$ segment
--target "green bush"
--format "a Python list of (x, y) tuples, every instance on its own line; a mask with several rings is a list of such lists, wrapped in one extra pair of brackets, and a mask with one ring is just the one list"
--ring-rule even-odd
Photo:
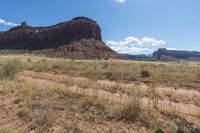
[(22, 69), (22, 64), (20, 60), (16, 59), (12, 59), (8, 61), (4, 64), (3, 63), (2, 70), (2, 74), (1, 72), (2, 76), (2, 77), (10, 79), (13, 79), (16, 74)]

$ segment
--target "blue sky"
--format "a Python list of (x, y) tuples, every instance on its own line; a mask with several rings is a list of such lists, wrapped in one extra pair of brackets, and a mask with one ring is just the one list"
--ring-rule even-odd
[(23, 21), (27, 21), (29, 25), (36, 26), (41, 26), (51, 25), (63, 21), (69, 20), (76, 16), (87, 16), (97, 21), (101, 25), (103, 39), (110, 47), (121, 53), (139, 54), (144, 53), (150, 53), (160, 47), (184, 50), (193, 50), (200, 51), (200, 0), (1, 0), (0, 17), (0, 30), (6, 30), (10, 28), (8, 25), (13, 25), (21, 23)]

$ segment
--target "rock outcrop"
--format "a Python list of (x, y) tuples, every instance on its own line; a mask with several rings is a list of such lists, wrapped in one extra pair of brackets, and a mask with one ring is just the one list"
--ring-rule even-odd
[(85, 17), (77, 17), (69, 21), (57, 24), (52, 26), (46, 27), (34, 27), (30, 26), (25, 22), (21, 23), (21, 25), (14, 27), (9, 30), (4, 32), (0, 32), (0, 50), (7, 49), (9, 51), (22, 52), (26, 53), (26, 52), (34, 54), (40, 54), (53, 57), (60, 57), (78, 59), (101, 59), (114, 58), (121, 59), (122, 57), (117, 53), (110, 48), (102, 41), (101, 32), (100, 26), (93, 20)]
[(46, 27), (34, 27), (30, 26), (25, 22), (24, 22), (20, 25), (9, 30), (4, 32), (0, 32), (0, 49), (25, 49), (34, 50), (50, 48), (55, 48), (68, 43), (82, 39), (89, 39), (93, 38), (97, 40), (101, 41), (101, 30), (99, 25), (94, 21), (88, 18), (84, 17), (78, 17), (69, 21), (57, 24), (52, 26)]
[(161, 48), (159, 49), (153, 53), (153, 58), (161, 60), (166, 60), (164, 59), (172, 60), (176, 59), (187, 60), (200, 60), (200, 52), (194, 51), (184, 51), (172, 50), (168, 50), (164, 48)]
[(107, 59), (111, 58), (118, 59), (122, 59), (122, 56), (121, 56), (106, 45), (105, 46), (104, 42), (93, 39), (82, 39), (78, 41), (73, 41), (73, 42), (67, 45), (59, 46), (58, 48), (54, 48), (41, 50), (37, 50), (31, 51), (34, 53), (32, 54), (40, 55), (44, 55), (50, 57), (57, 57), (75, 59)]

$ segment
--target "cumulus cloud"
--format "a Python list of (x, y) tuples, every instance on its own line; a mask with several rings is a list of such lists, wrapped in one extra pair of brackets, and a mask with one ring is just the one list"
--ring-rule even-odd
[(116, 41), (110, 40), (112, 41), (107, 41), (107, 45), (108, 44), (112, 46), (159, 46), (164, 45), (167, 43), (163, 40), (157, 40), (153, 38), (148, 37), (144, 37), (141, 39), (137, 38), (133, 36), (128, 36), (130, 37), (126, 37), (124, 40), (120, 41)]
[(0, 18), (0, 24), (1, 24), (9, 26), (18, 26), (18, 24), (11, 22), (9, 22), (5, 20)]
[(125, 0), (114, 0), (115, 2), (120, 3), (125, 3), (127, 1)]
[(181, 49), (173, 48), (165, 48), (168, 50), (179, 50)]
[(128, 47), (126, 46), (122, 47), (114, 46), (110, 46), (111, 48), (121, 54), (136, 54), (149, 53), (155, 51), (149, 48), (134, 47)]
[(143, 37), (145, 38), (142, 38), (141, 42), (143, 42), (141, 43), (145, 45), (156, 46), (164, 45), (167, 43), (163, 40), (156, 40), (153, 38)]
[(148, 53), (154, 51), (148, 47), (157, 47), (163, 45), (164, 45), (167, 43), (163, 40), (157, 40), (153, 38), (149, 37), (144, 37), (141, 39), (138, 38), (133, 36), (130, 36), (120, 41), (113, 41), (115, 40), (106, 41), (106, 44), (119, 53), (137, 54), (144, 53)]

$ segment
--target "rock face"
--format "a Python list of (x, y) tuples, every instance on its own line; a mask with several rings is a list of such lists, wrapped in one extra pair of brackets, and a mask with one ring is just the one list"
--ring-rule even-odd
[(69, 21), (57, 24), (52, 26), (46, 27), (33, 27), (29, 26), (26, 22), (24, 22), (19, 26), (12, 28), (9, 30), (4, 32), (0, 32), (0, 49), (25, 49), (34, 50), (50, 48), (55, 48), (68, 43), (82, 39), (89, 39), (93, 38), (96, 40), (100, 41), (102, 40), (101, 35), (101, 30), (99, 25), (94, 21), (88, 18), (84, 17), (77, 17)]
[(7, 49), (14, 51), (19, 51), (26, 52), (34, 54), (40, 54), (53, 57), (61, 57), (77, 59), (103, 59), (112, 58), (123, 59), (120, 55), (107, 46), (105, 44), (102, 40), (100, 26), (94, 21), (88, 18), (84, 17), (77, 17), (69, 21), (57, 24), (52, 26), (46, 27), (33, 27), (29, 26), (26, 22), (21, 23), (21, 25), (10, 29), (10, 30), (4, 32), (0, 32), (0, 50)]
[(166, 59), (174, 59), (189, 60), (200, 60), (200, 52), (194, 51), (184, 51), (172, 50), (168, 50), (164, 48), (161, 48), (159, 49), (153, 53), (153, 58), (161, 60)]

